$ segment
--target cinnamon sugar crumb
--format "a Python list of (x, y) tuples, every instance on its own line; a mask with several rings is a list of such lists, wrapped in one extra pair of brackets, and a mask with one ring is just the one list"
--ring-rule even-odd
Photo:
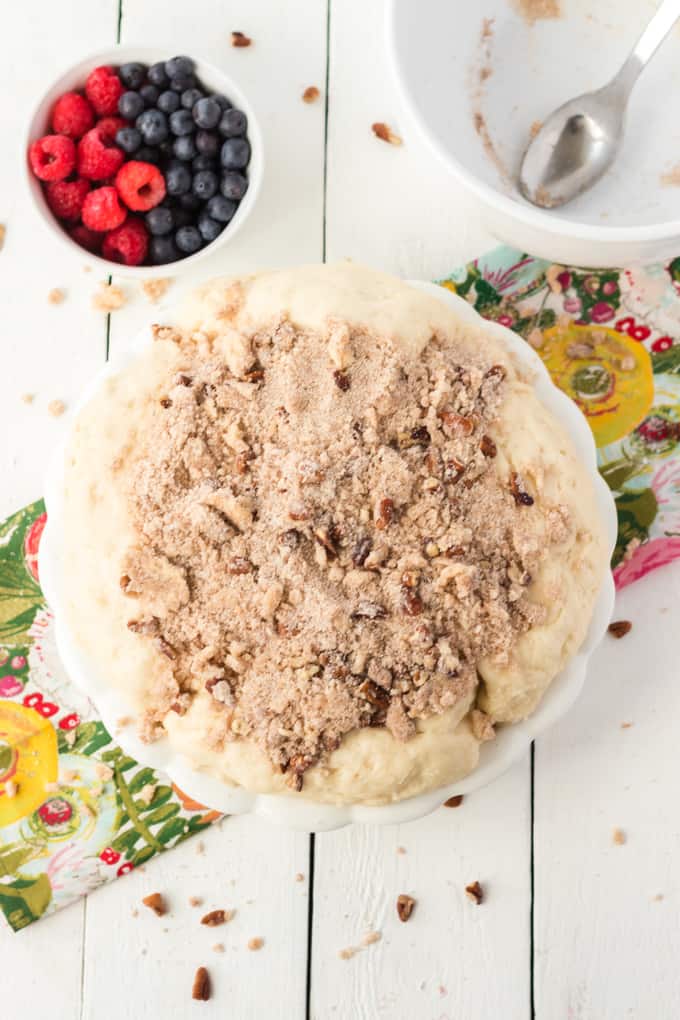
[(0, 252), (4, 246), (6, 235), (6, 228), (4, 224), (0, 224)]
[(264, 938), (260, 937), (254, 937), (249, 940), (247, 944), (247, 948), (252, 951), (259, 951), (264, 945)]
[(93, 295), (92, 304), (95, 309), (107, 314), (119, 309), (125, 304), (126, 298), (122, 289), (115, 285), (105, 282), (101, 282), (98, 291)]
[(190, 896), (188, 902), (191, 907), (197, 907), (202, 905), (204, 901), (201, 897), (197, 896)]
[(295, 881), (300, 883), (304, 881), (305, 877), (303, 873), (297, 873), (295, 877)]
[(407, 849), (403, 846), (397, 846), (396, 851), (398, 855), (403, 855), (407, 854)]
[[(472, 700), (478, 684), (476, 664), (485, 655), (506, 663), (515, 640), (545, 617), (527, 595), (532, 575), (554, 545), (569, 536), (570, 520), (566, 508), (535, 502), (517, 474), (510, 481), (495, 470), (488, 442), (504, 391), (506, 370), (481, 349), (472, 356), (453, 337), (435, 336), (411, 365), (384, 339), (341, 323), (330, 323), (328, 339), (283, 319), (260, 333), (235, 337), (228, 358), (211, 350), (208, 338), (157, 326), (153, 334), (180, 347), (183, 371), (169, 378), (149, 428), (136, 447), (126, 475), (120, 479), (138, 536), (120, 565), (130, 601), (129, 629), (155, 650), (160, 674), (141, 731), (148, 741), (160, 736), (167, 711), (186, 713), (199, 691), (211, 695), (215, 723), (209, 739), (217, 751), (229, 740), (244, 738), (257, 743), (295, 791), (302, 789), (305, 772), (333, 752), (347, 732), (382, 725), (400, 742), (413, 737), (417, 721)], [(476, 708), (469, 719), (478, 740), (493, 738), (493, 720)], [(309, 405), (326, 407), (322, 429), (308, 416)], [(341, 390), (333, 377), (342, 370), (352, 383)], [(326, 356), (318, 356), (329, 338), (336, 338)]]
[(540, 120), (534, 120), (530, 127), (529, 134), (531, 139), (535, 138), (543, 126), (543, 122)]
[(215, 943), (211, 948), (213, 952), (220, 953), (225, 953), (225, 947), (223, 943)]
[(48, 292), (47, 299), (49, 304), (54, 305), (59, 305), (64, 302), (66, 295), (65, 291), (61, 288), (53, 288)]
[(319, 98), (320, 94), (320, 90), (315, 86), (309, 86), (302, 92), (302, 98), (305, 103), (310, 104), (315, 102)]
[(142, 281), (141, 286), (145, 295), (151, 302), (155, 303), (164, 296), (173, 281), (171, 278), (155, 278)]
[(627, 838), (625, 833), (622, 829), (617, 827), (613, 831), (612, 837), (615, 845), (623, 845), (627, 842)]
[(35, 396), (33, 393), (23, 393), (20, 398), (23, 403), (29, 405), (34, 402)]
[(342, 949), (338, 953), (339, 957), (344, 960), (349, 960), (360, 951), (355, 947), (347, 947)]
[(634, 724), (631, 722), (623, 722), (619, 725), (621, 729), (626, 729), (631, 728)]
[(365, 934), (362, 938), (362, 946), (368, 946), (374, 944), (378, 942), (382, 939), (382, 933), (378, 931), (372, 930)]
[(56, 417), (63, 415), (66, 409), (66, 404), (62, 400), (57, 399), (50, 401), (47, 407), (48, 412), (51, 416)]
[(561, 18), (562, 14), (561, 8), (559, 0), (512, 0), (513, 7), (524, 19), (529, 25), (533, 25), (540, 20), (549, 20)]

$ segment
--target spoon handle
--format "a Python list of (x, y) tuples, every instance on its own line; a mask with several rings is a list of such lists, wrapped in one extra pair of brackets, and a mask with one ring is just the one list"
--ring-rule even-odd
[(641, 72), (680, 17), (680, 0), (662, 0), (654, 15), (644, 30), (624, 64), (611, 83), (615, 88), (620, 89), (627, 97)]

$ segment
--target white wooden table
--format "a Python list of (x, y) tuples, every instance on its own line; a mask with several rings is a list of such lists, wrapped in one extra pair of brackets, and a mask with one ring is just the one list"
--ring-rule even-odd
[[(5, 1020), (133, 1020), (162, 1017), (425, 1020), (669, 1020), (680, 1016), (680, 903), (677, 721), (680, 717), (676, 635), (680, 632), (680, 569), (670, 567), (624, 593), (616, 612), (634, 622), (633, 632), (619, 644), (609, 639), (594, 660), (580, 703), (504, 778), (454, 809), (399, 828), (351, 829), (315, 837), (278, 831), (250, 818), (228, 819), (206, 835), (203, 855), (192, 841), (74, 906), (15, 935), (0, 926), (0, 1016)], [(397, 102), (382, 48), (382, 0), (60, 0), (5, 1), (0, 24), (0, 91), (3, 107), (0, 158), (0, 221), (7, 224), (6, 248), (0, 255), (2, 422), (0, 429), (0, 512), (3, 516), (41, 494), (44, 466), (64, 424), (46, 413), (51, 398), (71, 402), (111, 348), (124, 344), (151, 312), (135, 283), (125, 285), (130, 301), (108, 321), (90, 307), (97, 276), (84, 272), (84, 260), (67, 261), (35, 225), (20, 180), (22, 139), (32, 98), (51, 77), (82, 54), (120, 39), (206, 55), (240, 80), (262, 118), (268, 175), (253, 219), (230, 247), (202, 265), (193, 277), (348, 256), (411, 278), (434, 278), (494, 243), (472, 220), (458, 186), (422, 147)], [(192, 894), (239, 909), (236, 920), (217, 934), (199, 926), (187, 900)], [(207, 1005), (189, 999), (193, 971), (204, 962), (212, 972), (216, 994)], [(157, 889), (166, 892), (173, 909), (161, 922), (145, 909), (132, 916), (142, 896)], [(402, 149), (376, 141), (369, 130), (375, 120), (386, 120), (406, 138)], [(398, 922), (394, 900), (405, 891), (419, 901), (409, 925)], [(348, 961), (337, 953), (377, 929), (383, 938)], [(464, 886), (478, 878), (488, 894), (480, 908), (465, 898)], [(255, 40), (251, 49), (232, 49), (230, 30), (241, 29)], [(322, 101), (305, 106), (299, 96), (310, 83), (322, 88)], [(58, 285), (68, 292), (63, 306), (48, 305), (47, 292)], [(247, 951), (247, 939), (260, 934), (267, 941), (259, 954)], [(627, 832), (626, 845), (613, 845), (615, 826)], [(225, 941), (225, 955), (210, 952), (214, 941)], [(37, 394), (33, 406), (21, 404), (24, 391)]]

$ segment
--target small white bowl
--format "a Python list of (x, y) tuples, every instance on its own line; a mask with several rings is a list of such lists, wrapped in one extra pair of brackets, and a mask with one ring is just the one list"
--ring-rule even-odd
[[(288, 827), (305, 831), (331, 830), (351, 823), (392, 824), (409, 821), (432, 812), (450, 796), (472, 792), (496, 779), (527, 751), (531, 741), (571, 708), (584, 683), (588, 659), (605, 633), (614, 607), (614, 583), (608, 571), (600, 589), (586, 638), (580, 649), (550, 685), (534, 715), (522, 722), (498, 727), (496, 740), (482, 744), (478, 768), (458, 783), (395, 803), (374, 807), (358, 805), (332, 806), (284, 794), (258, 795), (228, 785), (196, 770), (164, 740), (145, 745), (134, 733), (134, 712), (121, 693), (108, 684), (108, 677), (97, 670), (78, 647), (67, 624), (66, 614), (61, 612), (63, 583), (69, 564), (64, 561), (62, 535), (64, 527), (63, 480), (67, 435), (53, 457), (46, 482), (45, 496), (48, 518), (39, 549), (39, 566), (42, 589), (55, 617), (56, 646), (68, 675), (95, 703), (105, 724), (128, 755), (166, 773), (193, 799), (227, 814), (253, 813)], [(597, 470), (596, 450), (591, 430), (577, 406), (555, 386), (537, 353), (523, 340), (503, 326), (482, 319), (465, 300), (434, 284), (411, 281), (412, 285), (426, 291), (451, 306), (461, 321), (476, 329), (480, 327), (503, 344), (530, 373), (537, 396), (564, 427), (591, 476), (611, 553), (616, 542), (617, 520), (612, 494)], [(72, 424), (82, 407), (95, 397), (105, 380), (116, 374), (153, 341), (148, 327), (140, 334), (134, 345), (110, 360), (89, 385), (71, 416)], [(115, 720), (132, 720), (122, 731)]]
[(676, 29), (647, 66), (632, 95), (623, 146), (615, 165), (593, 189), (560, 209), (545, 212), (524, 201), (514, 183), (531, 128), (565, 100), (605, 83), (620, 65), (653, 11), (649, 4), (604, 0), (589, 4), (563, 2), (561, 17), (528, 24), (510, 0), (458, 3), (447, 0), (387, 0), (387, 46), (400, 95), (407, 110), (431, 147), (467, 189), (474, 207), (491, 233), (521, 250), (556, 262), (594, 267), (631, 265), (674, 257), (680, 248), (680, 191), (662, 178), (680, 165), (680, 126), (672, 101), (679, 84), (680, 30)]
[[(109, 274), (139, 278), (155, 277), (166, 265), (128, 266), (110, 261), (90, 252), (71, 239), (47, 205), (41, 181), (34, 176), (29, 165), (27, 155), (30, 144), (50, 131), (49, 120), (53, 105), (60, 95), (71, 90), (82, 91), (88, 74), (96, 67), (106, 65), (119, 66), (124, 63), (135, 61), (150, 65), (175, 55), (165, 49), (125, 45), (100, 51), (85, 58), (60, 76), (38, 102), (31, 118), (22, 151), (25, 178), (33, 200), (34, 207), (43, 224), (73, 255), (87, 259)], [(198, 251), (171, 264), (175, 275), (230, 241), (251, 213), (259, 193), (264, 171), (264, 159), (262, 137), (258, 121), (249, 101), (233, 80), (215, 66), (190, 54), (194, 60), (196, 76), (205, 87), (216, 93), (224, 94), (235, 106), (246, 114), (248, 121), (247, 136), (251, 146), (251, 157), (247, 170), (249, 186), (232, 219), (215, 241)]]

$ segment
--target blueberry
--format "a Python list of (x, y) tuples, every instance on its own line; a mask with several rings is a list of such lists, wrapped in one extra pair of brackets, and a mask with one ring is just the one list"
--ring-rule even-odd
[(176, 92), (169, 90), (160, 93), (157, 102), (157, 108), (166, 114), (170, 114), (179, 109), (180, 103), (180, 97)]
[(175, 136), (182, 136), (194, 133), (195, 127), (192, 116), (190, 111), (185, 109), (180, 109), (170, 115), (170, 129)]
[(194, 139), (191, 135), (185, 135), (176, 138), (174, 142), (173, 149), (174, 156), (178, 159), (184, 161), (193, 160), (197, 154), (197, 150)]
[(178, 77), (182, 75), (188, 75), (192, 73), (194, 69), (194, 63), (192, 59), (186, 56), (176, 56), (167, 60), (164, 66), (165, 72), (170, 79)]
[(247, 117), (243, 112), (234, 108), (225, 110), (219, 122), (219, 131), (222, 136), (228, 138), (240, 136), (245, 134), (247, 127)]
[(160, 90), (152, 84), (145, 84), (139, 91), (139, 93), (143, 99), (147, 107), (151, 107), (156, 106), (160, 95)]
[(174, 155), (173, 148), (174, 144), (174, 140), (171, 135), (170, 137), (160, 144), (159, 149), (160, 155), (166, 159), (171, 159)]
[(120, 97), (118, 101), (118, 112), (124, 118), (131, 121), (135, 120), (143, 112), (145, 104), (142, 97), (137, 91), (125, 91)]
[(236, 170), (241, 170), (245, 168), (249, 161), (251, 152), (249, 142), (243, 138), (228, 138), (224, 143), (222, 147), (220, 157), (222, 165), (225, 169)]
[(209, 170), (204, 170), (197, 172), (193, 179), (192, 188), (193, 194), (203, 201), (206, 201), (216, 194), (219, 184), (217, 174)]
[(135, 152), (135, 159), (156, 165), (160, 162), (161, 155), (158, 148), (149, 146), (143, 146)]
[(191, 74), (184, 76), (179, 76), (171, 79), (170, 86), (171, 89), (176, 92), (181, 93), (196, 86), (197, 82), (195, 75)]
[(219, 105), (214, 99), (208, 98), (201, 98), (195, 104), (192, 109), (192, 114), (197, 126), (203, 129), (209, 130), (216, 127), (220, 120), (223, 114)]
[(210, 98), (217, 102), (220, 107), (223, 111), (227, 109), (231, 108), (232, 104), (224, 95), (220, 94), (212, 94)]
[(185, 254), (192, 254), (200, 249), (203, 244), (203, 239), (198, 229), (194, 226), (183, 226), (175, 233), (175, 242), (178, 249)]
[(150, 261), (156, 265), (169, 263), (177, 260), (181, 257), (175, 245), (173, 237), (165, 235), (151, 238), (149, 247)]
[(214, 219), (205, 212), (199, 216), (198, 223), (198, 228), (203, 239), (208, 243), (212, 242), (217, 238), (224, 228), (224, 224)]
[(159, 62), (152, 65), (149, 69), (147, 73), (148, 80), (154, 85), (160, 88), (166, 88), (169, 82), (169, 78), (166, 72), (164, 62)]
[(195, 142), (198, 153), (204, 156), (213, 158), (217, 156), (220, 148), (220, 138), (216, 133), (204, 130), (199, 130), (195, 136)]
[[(182, 209), (195, 214), (201, 208), (203, 203), (200, 198), (196, 196), (192, 191), (181, 196), (179, 200)], [(195, 218), (193, 216), (190, 222), (192, 222)]]
[(152, 235), (157, 236), (168, 234), (175, 226), (175, 220), (171, 210), (161, 206), (157, 206), (146, 213), (145, 220), (149, 231)]
[(147, 73), (147, 69), (145, 65), (135, 62), (130, 62), (120, 66), (118, 70), (118, 74), (123, 84), (127, 89), (138, 90), (145, 80)]
[(237, 203), (220, 195), (215, 195), (206, 203), (206, 212), (213, 219), (226, 224), (232, 219), (237, 207)]
[(191, 174), (188, 168), (184, 164), (180, 163), (169, 166), (165, 173), (166, 185), (167, 191), (169, 195), (183, 195), (190, 190), (192, 182)]
[(181, 94), (181, 104), (183, 108), (191, 110), (198, 101), (203, 98), (204, 94), (199, 88), (189, 88)]
[(236, 201), (240, 201), (246, 193), (248, 186), (248, 180), (243, 174), (233, 171), (227, 171), (222, 174), (221, 183), (221, 192), (224, 197)]
[(159, 110), (153, 109), (147, 109), (138, 116), (135, 123), (137, 128), (140, 130), (145, 143), (149, 145), (158, 145), (164, 141), (168, 135), (168, 126), (167, 119), (164, 113)]
[(209, 170), (213, 171), (216, 170), (216, 163), (214, 159), (208, 156), (203, 155), (199, 155), (191, 161), (194, 172), (205, 170)]
[(116, 143), (125, 153), (130, 154), (135, 153), (140, 147), (142, 143), (142, 138), (141, 134), (136, 128), (130, 127), (126, 127), (118, 130), (115, 136)]

